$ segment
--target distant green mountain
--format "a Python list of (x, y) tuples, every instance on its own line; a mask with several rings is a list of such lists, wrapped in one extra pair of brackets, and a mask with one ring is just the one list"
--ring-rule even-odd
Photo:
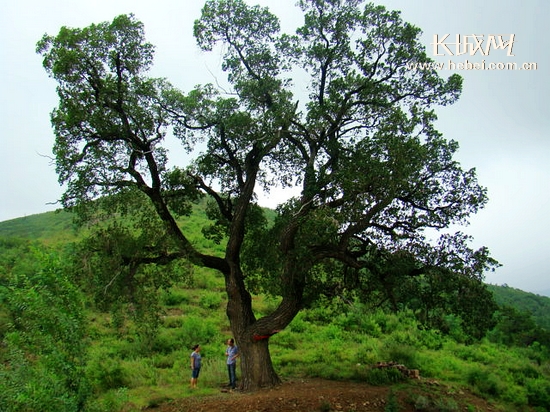
[[(0, 222), (0, 238), (22, 238), (40, 241), (50, 245), (77, 239), (77, 233), (73, 221), (73, 215), (67, 211), (59, 210), (54, 212), (47, 212), (23, 217)], [(495, 299), (499, 305), (505, 305), (513, 307), (521, 312), (529, 312), (537, 324), (550, 331), (550, 298), (527, 292), (507, 286), (488, 285), (489, 289), (493, 292)], [(200, 229), (203, 225), (196, 223), (197, 233), (193, 238), (201, 238)], [(268, 215), (271, 219), (275, 216), (273, 210), (268, 210)], [(192, 218), (201, 220), (207, 218), (204, 216)]]
[(493, 292), (496, 301), (499, 305), (512, 307), (522, 312), (530, 313), (536, 324), (550, 331), (550, 298), (545, 296), (538, 295), (507, 286), (488, 285), (489, 290)]

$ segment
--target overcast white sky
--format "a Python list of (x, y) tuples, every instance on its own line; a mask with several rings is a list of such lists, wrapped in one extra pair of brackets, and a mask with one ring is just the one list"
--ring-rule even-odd
[[(475, 237), (475, 248), (485, 244), (504, 266), (486, 277), (488, 283), (504, 284), (531, 292), (550, 295), (550, 271), (548, 267), (550, 220), (548, 213), (550, 172), (549, 105), (547, 101), (550, 91), (550, 59), (547, 48), (548, 17), (550, 13), (550, 2), (542, 0), (376, 0), (378, 4), (402, 11), (403, 19), (421, 27), (429, 56), (433, 56), (432, 36), (450, 34), (447, 42), (454, 42), (455, 35), (484, 35), (485, 47), (490, 35), (514, 35), (513, 56), (507, 56), (507, 50), (490, 50), (488, 56), (476, 55), (451, 56), (441, 48), (437, 61), (445, 64), (444, 77), (456, 72), (464, 77), (464, 92), (457, 104), (439, 110), (438, 128), (447, 138), (457, 140), (461, 147), (458, 158), (465, 168), (477, 167), (480, 182), (488, 188), (490, 201), (486, 208), (471, 219), (471, 225), (463, 230)], [(49, 158), (54, 138), (48, 116), (57, 103), (55, 84), (42, 69), (40, 56), (35, 53), (35, 45), (44, 33), (56, 35), (61, 26), (80, 27), (112, 19), (119, 14), (134, 13), (145, 25), (147, 39), (157, 47), (153, 77), (165, 77), (185, 92), (198, 83), (212, 82), (219, 56), (208, 57), (197, 51), (192, 34), (192, 22), (199, 17), (202, 2), (198, 0), (159, 0), (152, 2), (123, 0), (0, 0), (0, 136), (2, 144), (2, 160), (0, 164), (0, 221), (53, 210), (58, 206), (52, 205), (62, 194)], [(258, 0), (281, 18), (283, 29), (293, 27), (300, 22), (293, 0)], [(466, 62), (516, 63), (519, 68), (524, 63), (537, 63), (537, 70), (460, 70), (457, 64)], [(449, 62), (455, 65), (454, 70), (448, 70)]]

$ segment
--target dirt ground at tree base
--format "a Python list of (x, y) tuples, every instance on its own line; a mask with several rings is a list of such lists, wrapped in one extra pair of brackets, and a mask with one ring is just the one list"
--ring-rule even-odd
[(322, 379), (296, 379), (283, 382), (280, 386), (270, 389), (265, 389), (253, 392), (225, 391), (217, 395), (174, 400), (146, 409), (151, 411), (168, 412), (279, 412), (287, 411), (326, 412), (330, 411), (353, 412), (377, 412), (398, 411), (402, 412), (421, 411), (498, 411), (485, 400), (464, 392), (452, 390), (436, 382), (419, 380), (412, 384), (392, 386), (373, 386), (363, 383), (321, 380)]

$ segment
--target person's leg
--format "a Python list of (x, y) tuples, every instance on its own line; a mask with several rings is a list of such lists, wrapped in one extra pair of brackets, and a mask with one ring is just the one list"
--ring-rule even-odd
[(200, 369), (193, 369), (192, 373), (191, 382), (191, 388), (197, 388), (198, 378)]
[(228, 366), (229, 371), (230, 385), (231, 389), (235, 389), (236, 385), (236, 364), (234, 363), (229, 365)]
[(198, 381), (200, 370), (200, 368), (199, 368), (194, 371), (196, 371), (195, 376), (195, 388), (199, 387), (198, 386)]

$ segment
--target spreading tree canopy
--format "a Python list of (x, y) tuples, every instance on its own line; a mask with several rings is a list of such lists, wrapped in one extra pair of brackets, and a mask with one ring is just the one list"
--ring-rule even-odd
[[(486, 204), (486, 190), (478, 184), (475, 170), (464, 170), (454, 158), (459, 144), (445, 139), (435, 128), (434, 107), (452, 104), (460, 94), (463, 80), (455, 74), (444, 80), (435, 70), (408, 70), (408, 64), (431, 62), (419, 40), (420, 30), (401, 20), (400, 13), (357, 0), (299, 0), (305, 23), (292, 34), (281, 34), (278, 18), (266, 8), (248, 5), (242, 0), (207, 0), (193, 30), (198, 45), (204, 51), (221, 50), (230, 91), (206, 84), (184, 93), (165, 80), (146, 76), (153, 61), (153, 46), (145, 41), (143, 25), (130, 14), (81, 29), (62, 28), (57, 36), (45, 35), (38, 45), (47, 72), (58, 82), (59, 106), (51, 113), (55, 136), (54, 152), (60, 182), (66, 187), (61, 203), (78, 211), (83, 219), (97, 218), (90, 207), (101, 205), (101, 211), (131, 214), (139, 230), (132, 231), (116, 226), (111, 229), (120, 243), (106, 240), (102, 244), (114, 256), (107, 266), (128, 268), (119, 278), (133, 294), (132, 280), (147, 277), (153, 287), (162, 285), (162, 271), (143, 269), (183, 261), (218, 270), (225, 278), (228, 320), (241, 349), (244, 389), (278, 383), (269, 354), (268, 337), (287, 326), (302, 308), (321, 295), (384, 293), (389, 300), (398, 279), (460, 276), (480, 282), (485, 270), (495, 265), (486, 248), (470, 250), (467, 235), (448, 233), (433, 242), (426, 232), (461, 224)], [(195, 201), (205, 195), (211, 200), (207, 211), (214, 224), (204, 230), (205, 236), (226, 244), (223, 256), (210, 255), (190, 241), (184, 221)], [(275, 221), (268, 224), (256, 202), (259, 191), (278, 186), (294, 188), (298, 195), (279, 205)], [(194, 156), (189, 164), (167, 167), (168, 152), (162, 145), (171, 134)], [(258, 319), (253, 312), (251, 292), (268, 292), (280, 296), (280, 304), (272, 313)]]

